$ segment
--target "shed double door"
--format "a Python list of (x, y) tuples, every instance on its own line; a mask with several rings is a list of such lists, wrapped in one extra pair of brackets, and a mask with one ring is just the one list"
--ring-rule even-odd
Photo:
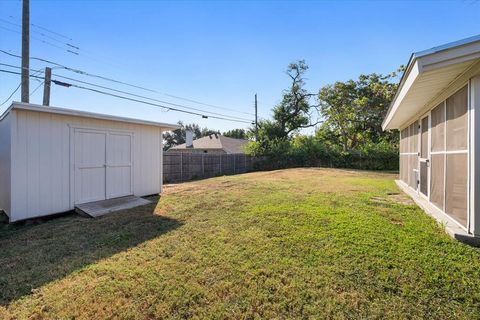
[(74, 129), (74, 190), (75, 204), (79, 204), (131, 195), (133, 194), (132, 144), (133, 136), (131, 133), (97, 130)]

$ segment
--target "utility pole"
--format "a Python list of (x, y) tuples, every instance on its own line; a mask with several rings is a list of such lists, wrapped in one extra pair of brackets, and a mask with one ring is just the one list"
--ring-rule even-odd
[(21, 102), (29, 103), (29, 49), (29, 34), (30, 20), (29, 0), (23, 0), (22, 13), (22, 59), (21, 82)]
[(50, 98), (51, 78), (51, 68), (46, 66), (45, 71), (44, 85), (43, 104), (45, 106), (49, 106), (50, 102)]
[(258, 140), (258, 109), (257, 98), (257, 94), (255, 94), (255, 136), (257, 142)]

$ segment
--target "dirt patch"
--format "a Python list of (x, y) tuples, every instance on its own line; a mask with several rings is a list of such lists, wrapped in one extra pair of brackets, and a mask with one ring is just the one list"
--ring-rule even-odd
[(413, 205), (414, 203), (414, 201), (409, 197), (405, 194), (401, 193), (387, 193), (387, 198), (391, 201), (398, 204), (407, 205)]
[(393, 203), (397, 204), (406, 205), (413, 205), (414, 203), (412, 199), (405, 194), (401, 193), (393, 192), (388, 192), (385, 197), (380, 196), (376, 196), (370, 197), (370, 201), (377, 204), (384, 204), (388, 205)]

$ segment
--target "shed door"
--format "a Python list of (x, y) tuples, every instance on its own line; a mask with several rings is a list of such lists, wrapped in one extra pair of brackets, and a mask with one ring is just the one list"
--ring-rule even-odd
[(74, 183), (75, 204), (79, 204), (84, 203), (131, 195), (133, 194), (132, 148), (133, 140), (133, 136), (129, 133), (123, 133), (95, 130), (91, 130), (75, 129), (74, 152), (74, 164), (75, 168)]
[(84, 130), (75, 130), (74, 145), (74, 159), (75, 173), (74, 177), (75, 199), (75, 204), (85, 203), (95, 201), (106, 200), (106, 155), (107, 133), (102, 131)]
[(108, 135), (107, 148), (107, 198), (112, 198), (125, 196), (133, 194), (132, 185), (132, 176), (133, 172), (132, 167), (132, 135), (128, 133), (114, 133), (110, 132)]

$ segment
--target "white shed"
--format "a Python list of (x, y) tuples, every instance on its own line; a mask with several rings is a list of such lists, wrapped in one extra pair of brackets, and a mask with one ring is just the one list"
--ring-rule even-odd
[(87, 112), (76, 110), (14, 102), (0, 118), (0, 210), (5, 211), (11, 222), (73, 210), (79, 204), (131, 195), (142, 196), (160, 193), (162, 188), (162, 131), (177, 129), (178, 125), (168, 124)]

